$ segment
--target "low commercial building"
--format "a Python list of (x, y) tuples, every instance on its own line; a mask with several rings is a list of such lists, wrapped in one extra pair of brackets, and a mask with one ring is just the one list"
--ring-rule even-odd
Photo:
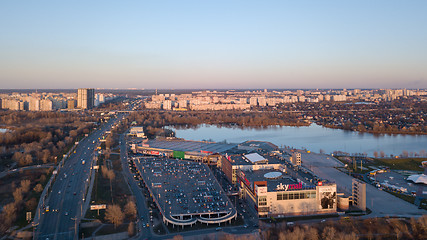
[(141, 126), (135, 126), (130, 128), (129, 135), (135, 136), (139, 138), (144, 138), (146, 137), (144, 132), (144, 128)]
[(260, 217), (279, 217), (303, 215), (333, 214), (337, 212), (337, 199), (336, 184), (332, 183), (327, 184), (320, 182), (316, 185), (304, 182), (298, 179), (293, 178), (281, 171), (269, 170), (264, 169), (260, 170), (248, 171), (238, 170), (237, 174), (238, 182), (243, 198), (245, 199), (257, 210)]
[(149, 140), (135, 146), (134, 152), (141, 153), (147, 155), (158, 156), (162, 156), (171, 158), (186, 159), (209, 164), (218, 165), (218, 161), (222, 157), (217, 154), (225, 151), (235, 147), (235, 144), (227, 144), (211, 142), (201, 141), (193, 141), (178, 139), (157, 139), (155, 140)]
[(218, 165), (228, 179), (232, 184), (237, 184), (237, 170), (251, 171), (263, 169), (276, 169), (280, 171), (286, 172), (286, 166), (279, 161), (275, 158), (261, 156), (260, 154), (256, 153), (250, 154), (242, 154), (230, 155), (226, 154), (225, 157), (220, 158), (222, 164)]

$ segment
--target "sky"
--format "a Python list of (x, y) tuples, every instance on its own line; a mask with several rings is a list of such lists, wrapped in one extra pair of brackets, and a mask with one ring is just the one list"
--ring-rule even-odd
[(102, 0), (50, 1), (42, 0), (34, 1), (4, 0), (0, 2), (0, 88), (6, 89), (37, 88), (78, 88), (82, 87), (105, 88), (185, 89), (192, 88), (220, 89), (257, 88), (427, 88), (427, 0), (398, 1), (392, 0), (335, 0), (290, 1), (280, 0), (261, 1), (249, 0), (193, 0), (112, 1)]

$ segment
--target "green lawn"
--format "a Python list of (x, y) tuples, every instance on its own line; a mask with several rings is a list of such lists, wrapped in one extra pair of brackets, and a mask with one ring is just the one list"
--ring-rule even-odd
[(390, 168), (390, 169), (401, 170), (424, 171), (423, 170), (420, 166), (422, 161), (426, 161), (427, 159), (427, 158), (398, 158), (386, 159), (382, 159), (376, 158), (378, 159), (374, 159), (374, 161), (375, 165), (382, 166), (386, 166)]

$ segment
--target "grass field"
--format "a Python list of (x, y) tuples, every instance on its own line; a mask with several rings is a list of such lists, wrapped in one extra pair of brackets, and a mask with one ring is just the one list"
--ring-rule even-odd
[(374, 159), (374, 160), (375, 165), (382, 166), (386, 166), (390, 168), (390, 169), (399, 170), (424, 171), (423, 170), (420, 166), (422, 161), (427, 161), (427, 158), (398, 158), (386, 159), (382, 159), (376, 158), (378, 159)]

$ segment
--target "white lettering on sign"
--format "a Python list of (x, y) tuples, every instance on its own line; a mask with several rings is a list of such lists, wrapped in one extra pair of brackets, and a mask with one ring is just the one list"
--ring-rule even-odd
[(298, 189), (302, 189), (302, 184), (301, 182), (297, 184), (287, 184), (283, 185), (281, 182), (279, 185), (278, 184), (276, 190), (285, 190), (283, 191)]

